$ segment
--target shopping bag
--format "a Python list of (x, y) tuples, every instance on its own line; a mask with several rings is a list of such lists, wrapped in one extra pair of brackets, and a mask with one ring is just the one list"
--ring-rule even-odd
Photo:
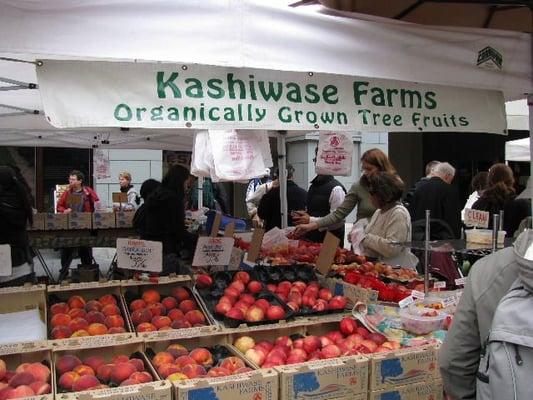
[(317, 174), (321, 175), (344, 176), (350, 176), (352, 171), (352, 164), (353, 144), (351, 135), (341, 132), (320, 132), (319, 142), (315, 169)]
[(198, 177), (210, 177), (214, 172), (214, 163), (208, 131), (200, 131), (195, 134), (192, 154), (191, 159), (191, 174)]

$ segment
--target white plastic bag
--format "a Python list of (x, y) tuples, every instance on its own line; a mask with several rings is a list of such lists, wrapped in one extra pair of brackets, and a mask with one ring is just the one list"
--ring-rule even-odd
[(316, 161), (316, 173), (320, 175), (347, 176), (351, 176), (352, 164), (353, 145), (351, 135), (341, 132), (320, 132), (318, 151)]
[(354, 224), (348, 238), (350, 243), (351, 243), (353, 252), (360, 255), (363, 254), (363, 250), (361, 247), (361, 242), (365, 236), (365, 229), (369, 222), (367, 218), (363, 218), (354, 223)]
[(198, 177), (210, 177), (214, 172), (214, 163), (208, 131), (200, 131), (195, 134), (191, 162), (191, 174)]

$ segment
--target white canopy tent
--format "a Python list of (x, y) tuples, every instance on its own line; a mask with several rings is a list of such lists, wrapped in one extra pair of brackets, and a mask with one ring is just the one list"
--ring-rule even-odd
[(506, 161), (513, 161), (530, 162), (531, 158), (530, 149), (530, 138), (525, 138), (506, 142), (505, 147), (505, 157)]

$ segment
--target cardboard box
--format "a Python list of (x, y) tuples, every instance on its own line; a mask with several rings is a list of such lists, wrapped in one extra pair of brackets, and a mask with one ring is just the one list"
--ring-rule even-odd
[(60, 346), (56, 342), (52, 352), (53, 364), (53, 373), (57, 379), (59, 378), (55, 369), (56, 363), (61, 356), (68, 354), (72, 354), (78, 357), (82, 360), (90, 356), (101, 356), (105, 359), (107, 363), (111, 363), (112, 358), (118, 355), (127, 355), (131, 357), (133, 355), (143, 361), (146, 371), (152, 375), (154, 381), (152, 382), (128, 386), (85, 391), (81, 392), (75, 392), (59, 393), (60, 388), (56, 388), (55, 395), (55, 399), (68, 400), (100, 399), (119, 400), (147, 399), (160, 400), (172, 400), (171, 384), (167, 381), (159, 381), (158, 376), (143, 351), (143, 342), (131, 334), (99, 336), (101, 337), (92, 337), (90, 342), (78, 341), (78, 343), (72, 342), (70, 346)]
[(68, 214), (56, 213), (46, 213), (44, 230), (64, 230), (68, 229)]
[(442, 386), (433, 381), (428, 383), (424, 382), (401, 386), (392, 389), (370, 392), (367, 400), (383, 400), (387, 399), (402, 400), (443, 400), (443, 393)]
[(131, 228), (133, 225), (133, 218), (136, 212), (132, 211), (119, 211), (115, 213), (116, 215), (116, 227), (119, 228)]
[(44, 230), (45, 228), (46, 213), (35, 213), (37, 214), (33, 214), (33, 223), (32, 225), (28, 225), (28, 230)]
[(384, 353), (376, 353), (368, 355), (370, 359), (370, 374), (369, 387), (371, 391), (387, 390), (401, 386), (408, 385), (420, 382), (428, 382), (434, 380), (437, 367), (437, 360), (435, 348), (432, 346), (423, 346), (421, 347), (410, 348)]
[(357, 396), (366, 398), (368, 385), (368, 359), (361, 356), (357, 357), (353, 356), (297, 364), (274, 368), (280, 374), (280, 397), (285, 400), (294, 400), (303, 398), (324, 399), (353, 399)]
[[(279, 382), (278, 375), (274, 369), (262, 369), (254, 371), (228, 376), (191, 379), (177, 382), (173, 382), (175, 400), (203, 399), (238, 400), (277, 400), (279, 395)], [(199, 347), (209, 348), (215, 345), (224, 345), (232, 356), (236, 356), (244, 360), (248, 366), (254, 368), (234, 347), (228, 344), (228, 336), (219, 333), (193, 338), (168, 341), (154, 340), (147, 339), (145, 343), (147, 355), (163, 351), (172, 343), (178, 343), (190, 350)]]
[[(82, 296), (86, 302), (99, 298), (104, 295), (109, 294), (114, 295), (125, 323), (124, 329), (129, 332), (134, 332), (130, 323), (126, 310), (127, 308), (122, 297), (120, 287), (120, 281), (106, 281), (104, 282), (92, 282), (76, 283), (64, 285), (49, 285), (47, 288), (48, 307), (57, 302), (67, 302), (70, 297), (74, 295)], [(68, 346), (72, 343), (82, 342), (91, 340), (92, 336), (62, 339), (52, 339), (51, 335), (51, 326), (48, 326), (48, 338), (60, 346)], [(99, 337), (109, 337), (112, 341), (116, 334), (106, 334)]]
[(73, 212), (69, 214), (68, 223), (69, 229), (92, 229), (92, 214), (89, 212)]
[(116, 227), (116, 218), (115, 213), (111, 212), (94, 212), (92, 215), (92, 223), (93, 229), (108, 229)]
[[(20, 365), (24, 363), (34, 363), (38, 362), (47, 366), (52, 372), (52, 357), (50, 349), (46, 341), (37, 341), (35, 342), (30, 342), (7, 345), (0, 345), (0, 358), (6, 363), (7, 371), (13, 371)], [(26, 400), (53, 400), (55, 388), (55, 377), (53, 373), (51, 373), (49, 383), (51, 387), (51, 392), (47, 394), (25, 397)]]
[(374, 290), (370, 289), (366, 289), (356, 285), (350, 284), (339, 279), (333, 278), (327, 278), (326, 281), (325, 286), (331, 290), (335, 295), (343, 295), (347, 297), (352, 303), (362, 302), (366, 303), (373, 302), (377, 301), (378, 297), (378, 292)]
[[(47, 322), (46, 291), (46, 285), (23, 285), (25, 286), (0, 288), (0, 314), (5, 314), (9, 313), (20, 312), (37, 309), (39, 316), (44, 328)], [(45, 329), (43, 329), (41, 340), (46, 340)], [(20, 337), (17, 342), (23, 341), (23, 335), (19, 333), (17, 333)], [(36, 337), (39, 336), (38, 332), (32, 332), (32, 337)], [(17, 326), (12, 326), (15, 331), (17, 331)]]
[(147, 339), (151, 339), (166, 340), (184, 338), (210, 334), (212, 332), (218, 331), (219, 327), (211, 318), (192, 290), (192, 282), (190, 277), (186, 275), (177, 275), (179, 276), (160, 277), (157, 283), (133, 280), (121, 281), (121, 289), (125, 302), (125, 306), (128, 311), (129, 324), (135, 332), (135, 327), (131, 319), (131, 313), (128, 306), (133, 299), (140, 298), (145, 291), (153, 289), (157, 290), (161, 294), (161, 299), (171, 295), (173, 289), (180, 286), (188, 288), (192, 294), (192, 299), (196, 301), (198, 308), (204, 315), (206, 319), (206, 326), (148, 332), (138, 332), (138, 336)]

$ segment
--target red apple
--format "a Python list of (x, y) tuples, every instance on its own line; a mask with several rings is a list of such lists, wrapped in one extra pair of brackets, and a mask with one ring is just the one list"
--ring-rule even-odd
[(262, 283), (254, 280), (255, 281), (250, 281), (247, 286), (248, 291), (255, 294), (261, 292), (262, 288)]
[(342, 353), (338, 346), (334, 344), (330, 344), (322, 348), (321, 353), (322, 358), (326, 359), (339, 357)]
[(329, 338), (335, 343), (339, 341), (344, 339), (344, 337), (342, 333), (338, 331), (332, 331), (325, 335)]
[(266, 316), (268, 320), (281, 320), (285, 318), (285, 310), (280, 306), (274, 305), (269, 307), (266, 313)]
[(212, 277), (208, 274), (199, 274), (196, 279), (196, 285), (197, 287), (202, 289), (211, 287), (213, 283), (213, 281)]
[(355, 320), (351, 318), (347, 317), (345, 317), (340, 321), (339, 328), (342, 333), (346, 336), (350, 335), (356, 332), (357, 326), (357, 324)]
[(248, 272), (244, 271), (239, 271), (234, 275), (233, 279), (234, 281), (237, 280), (241, 281), (243, 284), (247, 285), (250, 280), (250, 276), (249, 276)]
[(303, 350), (307, 353), (309, 354), (314, 352), (315, 351), (320, 348), (321, 343), (320, 339), (316, 336), (310, 335), (312, 336), (308, 336), (303, 339)]
[(333, 297), (331, 292), (330, 290), (326, 288), (323, 288), (319, 290), (319, 292), (318, 296), (322, 299), (328, 301)]
[(343, 296), (336, 296), (332, 297), (328, 304), (329, 305), (329, 309), (334, 310), (344, 310), (347, 304), (347, 299)]

